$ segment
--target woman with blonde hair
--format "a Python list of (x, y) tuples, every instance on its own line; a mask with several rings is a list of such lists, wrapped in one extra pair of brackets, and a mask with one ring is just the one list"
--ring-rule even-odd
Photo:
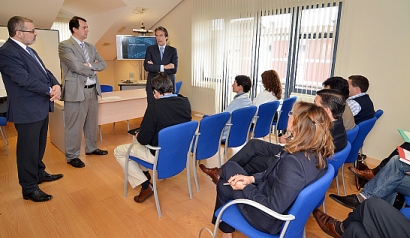
[(275, 70), (268, 70), (263, 72), (261, 76), (262, 80), (262, 83), (265, 89), (264, 91), (260, 92), (257, 96), (253, 101), (253, 105), (258, 106), (264, 103), (265, 103), (282, 99), (282, 86), (279, 75), (278, 74)]
[[(297, 102), (294, 106), (288, 121), (288, 131), (290, 135), (282, 153), (272, 160), (272, 161), (264, 172), (253, 174), (248, 174), (237, 162), (229, 161), (221, 167), (222, 171), (217, 187), (217, 195), (215, 207), (215, 211), (229, 201), (234, 199), (245, 198), (255, 201), (277, 212), (282, 214), (288, 211), (298, 195), (303, 188), (322, 177), (326, 173), (327, 167), (327, 163), (326, 159), (334, 154), (334, 147), (330, 130), (332, 124), (326, 112), (323, 108), (311, 103), (303, 102)], [(249, 223), (257, 229), (267, 233), (274, 234), (279, 233), (282, 227), (282, 221), (266, 215), (261, 211), (250, 206), (238, 206), (242, 214)], [(222, 221), (219, 226), (220, 230), (224, 232), (223, 237), (232, 237), (233, 228)], [(212, 222), (215, 223), (216, 219), (214, 216)], [(223, 184), (228, 182), (230, 186)]]

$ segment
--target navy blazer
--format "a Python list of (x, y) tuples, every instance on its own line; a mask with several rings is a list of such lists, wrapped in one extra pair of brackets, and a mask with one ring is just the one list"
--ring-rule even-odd
[[(144, 68), (148, 73), (148, 77), (146, 87), (147, 95), (152, 96), (152, 89), (150, 84), (151, 80), (156, 74), (160, 72), (160, 65), (166, 65), (170, 63), (174, 63), (174, 69), (164, 69), (165, 73), (170, 76), (174, 86), (174, 92), (175, 90), (175, 74), (177, 73), (178, 65), (178, 58), (177, 49), (171, 46), (167, 45), (164, 50), (164, 54), (162, 60), (161, 60), (159, 48), (157, 44), (156, 45), (148, 46), (146, 52), (144, 63)], [(147, 64), (151, 60), (154, 64)]]
[[(244, 187), (243, 192), (246, 198), (257, 202), (281, 214), (286, 214), (290, 209), (293, 203), (302, 189), (320, 178), (326, 173), (327, 169), (320, 169), (316, 168), (317, 164), (317, 160), (314, 156), (310, 155), (310, 160), (305, 156), (303, 152), (297, 152), (293, 155), (285, 151), (278, 160), (270, 165), (265, 172), (254, 174), (255, 182)], [(242, 204), (238, 206), (247, 221), (254, 227), (262, 231), (272, 234), (276, 234), (280, 232), (283, 221), (276, 219), (253, 207)]]
[(54, 103), (50, 101), (49, 91), (51, 87), (59, 83), (52, 73), (47, 69), (35, 50), (33, 51), (37, 58), (41, 63), (44, 69), (39, 65), (38, 61), (31, 56), (28, 52), (11, 39), (8, 39), (4, 45), (0, 49), (0, 70), (7, 93), (8, 99), (7, 119), (15, 124), (32, 123), (44, 120), (48, 115), (48, 113), (53, 111), (54, 107)]

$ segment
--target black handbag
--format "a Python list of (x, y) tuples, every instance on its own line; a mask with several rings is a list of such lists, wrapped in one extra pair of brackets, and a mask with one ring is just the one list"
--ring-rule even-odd
[[(355, 168), (359, 170), (362, 170), (369, 169), (369, 168), (366, 163), (365, 160), (367, 157), (366, 155), (362, 154), (359, 153), (357, 159)], [(359, 190), (364, 187), (364, 186), (368, 181), (368, 180), (358, 177), (355, 173), (356, 188)]]

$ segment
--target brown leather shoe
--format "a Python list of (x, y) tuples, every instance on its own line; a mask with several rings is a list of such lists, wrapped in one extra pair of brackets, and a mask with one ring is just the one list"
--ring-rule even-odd
[(337, 220), (319, 210), (320, 209), (315, 209), (312, 213), (316, 221), (322, 230), (327, 234), (331, 236), (336, 238), (340, 238), (340, 236), (337, 232), (335, 227)]
[(220, 176), (218, 174), (218, 169), (217, 167), (213, 168), (207, 168), (202, 164), (199, 165), (199, 166), (202, 171), (210, 177), (211, 177), (212, 181), (216, 184), (218, 183)]
[(138, 203), (142, 203), (143, 202), (154, 193), (153, 190), (151, 183), (148, 188), (144, 190), (145, 189), (141, 189), (140, 194), (134, 197), (134, 201)]
[(348, 169), (359, 177), (367, 180), (370, 180), (376, 175), (374, 174), (372, 169), (359, 170), (355, 168), (350, 166), (349, 168), (348, 166)]

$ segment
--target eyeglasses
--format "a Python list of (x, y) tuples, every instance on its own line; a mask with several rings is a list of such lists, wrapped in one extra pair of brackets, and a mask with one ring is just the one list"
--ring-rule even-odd
[(26, 32), (34, 34), (36, 30), (34, 29), (32, 30), (20, 30), (18, 31), (25, 32)]
[(289, 111), (288, 116), (293, 116), (293, 111)]

